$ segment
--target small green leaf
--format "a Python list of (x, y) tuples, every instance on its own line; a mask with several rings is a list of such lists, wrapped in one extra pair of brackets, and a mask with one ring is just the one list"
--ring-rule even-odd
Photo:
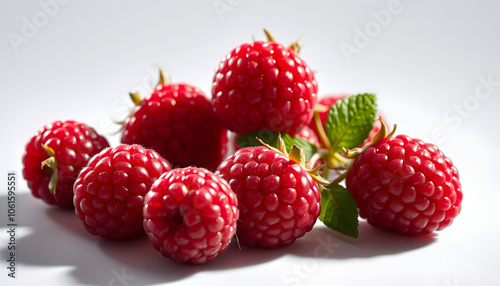
[(325, 130), (334, 152), (342, 152), (342, 148), (351, 149), (360, 146), (368, 137), (370, 132), (373, 128), (377, 113), (376, 95), (367, 93), (350, 96), (336, 102), (329, 110), (325, 124)]
[[(260, 142), (256, 140), (256, 136), (264, 142), (272, 146), (277, 148), (278, 137), (280, 133), (278, 132), (272, 132), (268, 130), (261, 130), (242, 135), (236, 137), (236, 142), (240, 148), (248, 147), (253, 146), (263, 146)], [(303, 149), (306, 160), (310, 159), (313, 154), (317, 152), (317, 147), (313, 144), (303, 138), (297, 137), (292, 137), (287, 134), (280, 134), (287, 148), (287, 153), (290, 152), (292, 146), (295, 145), (298, 147)]]
[(358, 217), (357, 206), (354, 199), (349, 191), (339, 184), (325, 186), (321, 193), (322, 197), (321, 202), (321, 212), (319, 219), (329, 228), (345, 235), (356, 238), (358, 237), (358, 224), (359, 226)]

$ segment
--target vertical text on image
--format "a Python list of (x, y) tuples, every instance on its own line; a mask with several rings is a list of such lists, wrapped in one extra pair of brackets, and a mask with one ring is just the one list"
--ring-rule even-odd
[(8, 271), (7, 275), (12, 278), (16, 278), (16, 253), (17, 249), (16, 240), (16, 229), (17, 225), (16, 216), (16, 199), (17, 177), (16, 173), (13, 171), (9, 171), (7, 177), (7, 219), (7, 231), (6, 231), (8, 239), (7, 246), (8, 253), (6, 263), (7, 261), (7, 269)]

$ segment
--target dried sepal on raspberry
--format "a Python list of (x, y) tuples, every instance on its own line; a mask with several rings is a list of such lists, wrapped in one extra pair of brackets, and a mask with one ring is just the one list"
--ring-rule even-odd
[[(120, 125), (120, 129), (117, 131), (122, 133), (126, 120), (134, 114), (135, 108), (140, 107), (143, 103), (143, 98), (141, 98), (141, 95), (137, 92), (129, 92), (129, 97), (132, 102), (134, 106), (134, 107), (130, 109), (128, 115), (123, 120), (119, 121), (115, 121), (115, 123)], [(161, 69), (159, 69), (158, 83), (154, 86), (157, 87), (169, 83), (168, 76), (167, 78)]]
[(304, 149), (299, 147), (296, 145), (292, 145), (290, 152), (287, 152), (286, 144), (279, 133), (277, 141), (277, 148), (274, 147), (264, 142), (258, 137), (256, 139), (263, 145), (272, 150), (282, 153), (284, 156), (298, 164), (304, 170), (311, 175), (311, 176), (320, 187), (331, 183), (328, 180), (317, 174), (320, 170), (325, 166), (320, 164), (316, 165), (314, 168), (310, 169), (305, 166), (307, 162), (305, 156)]
[(88, 162), (92, 156), (109, 146), (107, 139), (100, 135), (91, 127), (83, 123), (72, 120), (58, 120), (44, 126), (37, 131), (30, 139), (26, 145), (22, 160), (23, 164), (23, 176), (26, 180), (31, 191), (34, 197), (41, 199), (46, 203), (50, 205), (56, 205), (61, 208), (73, 208), (73, 185), (77, 176), (80, 171)]
[(241, 148), (255, 146), (262, 146), (261, 142), (258, 141), (257, 138), (274, 147), (277, 147), (278, 135), (284, 141), (288, 152), (291, 150), (291, 146), (295, 145), (303, 149), (306, 160), (306, 166), (309, 166), (308, 162), (310, 161), (311, 157), (318, 152), (318, 140), (311, 130), (306, 125), (300, 132), (294, 136), (291, 136), (285, 133), (275, 132), (266, 129), (252, 132), (250, 133), (241, 135), (233, 133), (231, 140), (233, 141), (234, 151), (235, 151)]
[[(299, 53), (301, 48), (302, 48), (302, 40), (301, 42), (302, 34), (297, 40), (291, 43), (288, 47), (290, 49), (296, 52), (297, 53)], [(268, 29), (264, 28), (264, 32), (269, 43), (270, 42), (276, 42), (275, 38), (274, 37), (269, 31)]]
[(306, 171), (303, 151), (296, 147), (292, 147), (290, 152), (286, 152), (286, 146), (282, 140), (278, 140), (277, 147), (273, 147), (269, 144), (241, 148), (222, 162), (216, 173), (228, 182), (238, 198), (240, 213), (237, 230), (237, 236), (242, 245), (270, 248), (282, 247), (293, 243), (312, 229), (321, 211), (321, 191), (318, 183), (327, 183), (316, 176), (314, 169)]
[[(138, 93), (134, 92), (130, 92), (129, 95), (129, 96), (136, 107), (139, 106), (141, 106), (143, 104), (143, 100)], [(159, 69), (158, 83), (156, 85), (157, 88), (163, 85), (166, 85), (170, 83), (170, 82), (161, 69)]]
[(48, 188), (51, 194), (54, 196), (56, 195), (56, 189), (58, 181), (57, 167), (58, 165), (57, 159), (56, 159), (54, 150), (46, 145), (42, 144), (42, 148), (46, 151), (49, 156), (50, 157), (41, 162), (41, 169), (43, 169), (46, 167), (50, 168), (51, 176), (48, 184)]
[(175, 167), (197, 166), (215, 170), (227, 153), (227, 131), (220, 124), (214, 112), (210, 101), (200, 88), (184, 83), (171, 83), (160, 69), (158, 83), (150, 95), (142, 98), (136, 93), (129, 93), (135, 106), (124, 122), (121, 132), (121, 143), (142, 145), (157, 151)]
[(385, 138), (393, 136), (396, 130), (397, 126), (395, 123), (390, 133), (384, 121), (379, 116), (379, 120), (381, 123), (381, 127), (379, 131), (374, 135), (370, 143), (367, 144), (362, 147), (357, 147), (349, 150), (342, 146), (343, 155), (350, 160), (344, 167), (344, 172), (332, 181), (332, 184), (337, 184), (341, 182), (348, 175), (349, 171), (354, 163), (354, 159), (364, 152), (375, 143)]
[(300, 39), (288, 47), (276, 42), (274, 38), (268, 31), (264, 30), (267, 36), (267, 41), (255, 41), (237, 46), (226, 55), (220, 62), (213, 79), (212, 92), (212, 100), (214, 109), (222, 124), (231, 131), (241, 134), (247, 134), (251, 132), (266, 129), (276, 132), (285, 133), (293, 136), (301, 131), (301, 129), (311, 121), (313, 114), (313, 108), (317, 101), (317, 92), (318, 88), (314, 73), (303, 59), (297, 53), (301, 46)]

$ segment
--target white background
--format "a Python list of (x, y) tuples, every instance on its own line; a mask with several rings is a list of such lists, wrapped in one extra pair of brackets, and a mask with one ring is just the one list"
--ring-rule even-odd
[[(498, 223), (500, 195), (497, 190), (499, 152), (500, 62), (500, 5), (494, 1), (328, 1), (253, 1), (245, 0), (169, 1), (69, 1), (0, 1), (0, 90), (1, 96), (0, 187), (0, 281), (0, 285), (23, 285), (40, 282), (44, 285), (164, 285), (169, 284), (256, 285), (260, 283), (278, 285), (497, 285), (500, 251), (497, 243), (500, 232)], [(127, 242), (110, 242), (88, 235), (73, 213), (50, 207), (31, 196), (22, 177), (21, 158), (25, 144), (38, 128), (57, 119), (73, 119), (86, 122), (108, 137), (112, 145), (118, 142), (112, 120), (123, 120), (129, 107), (128, 91), (140, 91), (142, 96), (155, 84), (159, 66), (175, 82), (186, 82), (198, 86), (210, 96), (211, 80), (219, 60), (235, 46), (255, 39), (264, 40), (263, 27), (269, 28), (278, 42), (289, 44), (301, 35), (303, 42), (302, 57), (316, 72), (320, 94), (373, 92), (377, 94), (380, 109), (390, 123), (398, 123), (398, 132), (436, 143), (459, 168), (464, 196), (462, 212), (448, 229), (426, 238), (407, 238), (379, 231), (361, 221), (358, 240), (343, 237), (318, 224), (311, 232), (291, 246), (279, 250), (238, 249), (235, 243), (213, 262), (199, 267), (179, 264), (161, 257), (145, 239)], [(7, 173), (10, 169), (17, 172), (17, 259), (15, 280), (7, 276), (8, 237), (6, 200)], [(352, 54), (343, 52), (342, 47), (349, 47)]]

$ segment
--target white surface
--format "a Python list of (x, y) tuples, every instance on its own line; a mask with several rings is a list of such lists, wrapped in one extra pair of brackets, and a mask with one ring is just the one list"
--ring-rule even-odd
[[(0, 224), (0, 285), (25, 285), (41, 282), (45, 285), (197, 285), (203, 283), (227, 285), (325, 285), (497, 285), (500, 252), (497, 241), (500, 234), (497, 182), (499, 157), (498, 108), (500, 104), (500, 53), (498, 3), (491, 1), (442, 1), (427, 5), (419, 1), (355, 1), (271, 1), (220, 0), (214, 1), (74, 1), (44, 10), (38, 1), (1, 1), (0, 6), (0, 71), (1, 103)], [(171, 262), (156, 253), (147, 240), (113, 243), (88, 235), (72, 213), (49, 207), (31, 196), (22, 177), (21, 157), (25, 143), (39, 127), (58, 119), (74, 119), (86, 122), (107, 134), (115, 129), (109, 122), (122, 119), (127, 113), (129, 91), (146, 91), (156, 80), (156, 68), (160, 67), (176, 82), (186, 82), (199, 86), (209, 95), (213, 73), (221, 57), (241, 43), (264, 38), (262, 27), (268, 28), (279, 42), (288, 44), (302, 34), (304, 44), (301, 55), (317, 73), (320, 94), (373, 92), (378, 94), (380, 109), (391, 123), (398, 123), (398, 132), (435, 142), (459, 167), (464, 195), (463, 210), (451, 227), (427, 239), (406, 238), (378, 231), (361, 222), (359, 240), (349, 239), (326, 229), (319, 223), (310, 233), (289, 247), (272, 251), (250, 249), (238, 250), (236, 244), (210, 264), (195, 267)], [(16, 243), (18, 247), (15, 279), (9, 278), (6, 266), (8, 237), (6, 199), (7, 173), (11, 169), (18, 174)], [(340, 47), (348, 44), (355, 47), (355, 36), (368, 27), (373, 29), (368, 41), (358, 44), (359, 52), (346, 58)], [(375, 15), (387, 15), (387, 8), (393, 6), (390, 20), (377, 24)], [(13, 34), (26, 38), (16, 51), (10, 40)], [(37, 31), (28, 31), (26, 21), (38, 23)], [(488, 87), (481, 80), (489, 78), (494, 84)], [(118, 136), (107, 136), (114, 145)], [(329, 248), (321, 248), (326, 242), (330, 242)]]

